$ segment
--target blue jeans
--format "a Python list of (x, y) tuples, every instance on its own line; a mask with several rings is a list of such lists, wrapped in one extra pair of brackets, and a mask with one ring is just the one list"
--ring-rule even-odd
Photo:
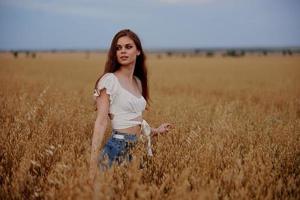
[[(136, 135), (123, 133), (113, 130), (111, 136), (100, 153), (99, 158), (99, 165), (100, 169), (104, 171), (105, 170), (111, 167), (114, 163), (119, 164), (120, 164), (125, 161), (130, 161), (132, 160), (132, 156), (130, 151), (135, 145), (138, 139)], [(121, 136), (121, 138), (116, 138), (115, 135)]]

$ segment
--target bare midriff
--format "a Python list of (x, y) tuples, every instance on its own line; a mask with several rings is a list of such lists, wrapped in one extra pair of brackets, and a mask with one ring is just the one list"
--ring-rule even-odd
[[(123, 133), (131, 134), (135, 134), (137, 135), (141, 133), (141, 126), (139, 125), (135, 125), (137, 126), (128, 127), (130, 128), (120, 129), (114, 129), (117, 131)], [(131, 120), (135, 121), (142, 121), (142, 116), (140, 116), (134, 119)]]

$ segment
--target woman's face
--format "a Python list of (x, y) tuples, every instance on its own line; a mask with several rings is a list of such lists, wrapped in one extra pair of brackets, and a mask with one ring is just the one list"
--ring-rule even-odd
[(118, 39), (116, 49), (116, 53), (117, 59), (120, 65), (125, 66), (133, 64), (135, 64), (137, 55), (140, 55), (140, 51), (137, 48), (134, 42), (131, 38), (127, 36), (123, 36)]

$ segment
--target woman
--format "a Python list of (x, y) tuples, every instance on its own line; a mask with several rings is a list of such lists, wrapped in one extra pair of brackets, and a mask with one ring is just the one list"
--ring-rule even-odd
[[(109, 52), (103, 75), (96, 82), (94, 95), (96, 101), (97, 115), (95, 123), (92, 144), (90, 167), (90, 180), (94, 179), (99, 164), (102, 169), (109, 167), (114, 163), (121, 163), (125, 160), (131, 161), (130, 148), (136, 144), (138, 136), (141, 132), (141, 125), (143, 121), (142, 114), (149, 100), (149, 95), (147, 77), (147, 71), (145, 63), (145, 55), (140, 41), (137, 35), (130, 30), (126, 29), (118, 32), (113, 38)], [(99, 149), (110, 118), (113, 130), (111, 136), (105, 145), (102, 151)], [(151, 128), (151, 135), (168, 132), (171, 127), (171, 123), (163, 123), (157, 128)]]

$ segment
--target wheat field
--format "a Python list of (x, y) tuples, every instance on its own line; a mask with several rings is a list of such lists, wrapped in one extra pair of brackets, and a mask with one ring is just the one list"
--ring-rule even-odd
[[(97, 176), (95, 188), (88, 184), (88, 174), (92, 134), (96, 114), (94, 110), (92, 96), (94, 84), (98, 76), (102, 73), (106, 55), (101, 53), (38, 53), (34, 59), (21, 54), (16, 58), (6, 52), (0, 55), (0, 104), (0, 199), (182, 199), (300, 199), (300, 55), (289, 56), (273, 55), (264, 56), (252, 55), (236, 58), (218, 56), (210, 57), (200, 56), (172, 57), (148, 54), (147, 60), (150, 88), (150, 108), (144, 113), (144, 117), (153, 127), (165, 122), (172, 122), (176, 127), (167, 134), (158, 136), (153, 143), (154, 157), (150, 158), (146, 156), (143, 141), (134, 150), (134, 159), (131, 163), (117, 166)], [(106, 131), (106, 138), (110, 135), (110, 130)]]

